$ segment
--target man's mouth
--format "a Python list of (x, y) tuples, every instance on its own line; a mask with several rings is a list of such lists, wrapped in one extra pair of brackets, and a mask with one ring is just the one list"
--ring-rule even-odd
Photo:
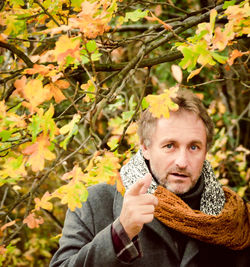
[(188, 174), (173, 172), (175, 173), (170, 173), (173, 175), (177, 177), (184, 178), (190, 177), (187, 175)]

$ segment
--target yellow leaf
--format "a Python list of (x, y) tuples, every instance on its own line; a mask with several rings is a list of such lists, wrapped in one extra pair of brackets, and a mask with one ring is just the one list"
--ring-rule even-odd
[(169, 118), (169, 110), (176, 111), (178, 110), (178, 105), (174, 103), (171, 99), (171, 97), (175, 97), (177, 92), (179, 88), (177, 87), (172, 87), (174, 88), (164, 90), (164, 93), (159, 95), (148, 95), (146, 98), (146, 100), (149, 104), (149, 110), (155, 117), (159, 118), (162, 116), (166, 118)]
[(34, 172), (44, 170), (45, 160), (52, 160), (56, 157), (48, 148), (51, 144), (49, 140), (48, 136), (47, 136), (42, 135), (38, 137), (36, 142), (26, 147), (22, 152), (24, 155), (28, 155), (28, 159), (27, 161), (31, 166), (31, 167)]
[(73, 130), (74, 125), (79, 122), (79, 121), (81, 117), (79, 114), (74, 114), (73, 118), (69, 123), (65, 125), (61, 128), (60, 129), (59, 131), (61, 132), (59, 133), (63, 135)]
[(187, 80), (188, 82), (191, 78), (200, 73), (200, 72), (204, 66), (201, 67), (197, 69), (192, 71), (187, 78)]
[(35, 198), (34, 200), (36, 204), (35, 203), (35, 208), (36, 210), (40, 210), (40, 208), (45, 209), (51, 211), (53, 207), (52, 203), (48, 201), (52, 198), (52, 197), (48, 191), (42, 196), (41, 201), (39, 198)]
[(68, 56), (72, 56), (71, 57), (76, 59), (80, 59), (80, 39), (78, 38), (70, 38), (66, 35), (62, 35), (56, 43), (56, 46), (54, 50), (53, 51), (53, 55), (55, 56), (55, 60), (62, 64), (65, 62), (65, 58)]

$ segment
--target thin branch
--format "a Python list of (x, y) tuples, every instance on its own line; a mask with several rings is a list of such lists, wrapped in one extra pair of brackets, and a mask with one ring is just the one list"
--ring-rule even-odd
[(60, 26), (60, 25), (55, 19), (44, 7), (38, 0), (34, 0), (34, 2), (38, 4), (43, 10), (55, 23), (59, 28)]

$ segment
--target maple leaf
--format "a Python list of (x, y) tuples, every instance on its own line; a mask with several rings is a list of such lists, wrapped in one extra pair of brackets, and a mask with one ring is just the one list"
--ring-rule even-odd
[(34, 213), (30, 213), (26, 218), (24, 218), (23, 222), (25, 225), (26, 223), (28, 227), (32, 229), (40, 227), (39, 226), (39, 225), (44, 223), (44, 221), (42, 217), (40, 216), (37, 218), (36, 218)]
[(77, 165), (75, 166), (74, 166), (73, 170), (69, 172), (64, 174), (62, 178), (64, 180), (69, 180), (68, 184), (62, 186), (55, 191), (52, 195), (53, 197), (57, 197), (61, 199), (62, 204), (68, 204), (69, 209), (73, 211), (77, 208), (79, 208), (82, 206), (82, 202), (86, 201), (88, 196), (88, 192), (85, 186), (86, 176), (78, 165)]
[(104, 156), (100, 156), (97, 154), (94, 156), (85, 170), (85, 171), (89, 172), (87, 174), (87, 181), (89, 184), (93, 184), (101, 182), (105, 182), (109, 183), (113, 178), (117, 176), (119, 172), (117, 171), (120, 169), (119, 158), (118, 158), (111, 152), (105, 152)]
[(16, 220), (12, 220), (14, 221), (11, 221), (3, 225), (0, 229), (0, 233), (4, 231), (6, 228), (11, 226), (15, 224), (16, 222)]
[(146, 100), (149, 104), (149, 110), (156, 118), (160, 118), (162, 116), (165, 118), (169, 118), (169, 110), (176, 111), (178, 110), (178, 105), (174, 103), (171, 99), (171, 97), (175, 97), (177, 92), (179, 88), (178, 87), (174, 87), (169, 89), (164, 90), (164, 93), (159, 95), (148, 95), (146, 98)]
[(80, 39), (78, 38), (70, 38), (66, 35), (62, 35), (56, 43), (56, 46), (52, 53), (55, 57), (55, 60), (59, 62), (57, 63), (64, 64), (66, 61), (66, 57), (69, 56), (70, 56), (76, 60), (79, 60), (80, 58), (80, 50), (79, 52), (80, 46)]
[(66, 98), (62, 92), (60, 91), (63, 89), (65, 89), (69, 87), (70, 85), (67, 81), (63, 80), (58, 80), (53, 83), (51, 83), (47, 84), (44, 88), (50, 91), (50, 96), (48, 97), (54, 97), (56, 103), (60, 103), (62, 101), (66, 99)]
[(52, 210), (53, 206), (54, 205), (50, 202), (49, 201), (52, 197), (52, 195), (47, 191), (42, 197), (41, 199), (37, 198), (34, 199), (35, 203), (35, 210), (40, 210), (40, 208), (50, 211)]
[(13, 93), (13, 95), (19, 95), (20, 97), (24, 97), (23, 94), (23, 90), (26, 84), (27, 79), (26, 76), (22, 76), (21, 79), (19, 79), (14, 82), (14, 86), (16, 89)]
[(30, 74), (30, 75), (39, 73), (40, 74), (44, 76), (46, 76), (53, 68), (54, 70), (54, 66), (51, 64), (50, 64), (47, 66), (36, 64), (35, 65), (34, 63), (33, 68), (29, 68), (24, 71), (23, 73), (26, 74)]
[(244, 52), (238, 51), (240, 50), (234, 49), (236, 50), (233, 50), (228, 60), (228, 63), (230, 66), (233, 65), (235, 59), (244, 55), (246, 55), (250, 53), (250, 51)]
[(41, 81), (37, 79), (33, 79), (29, 81), (26, 83), (27, 79), (24, 75), (20, 80), (16, 80), (14, 84), (16, 88), (16, 90), (12, 93), (18, 95), (28, 101), (28, 102), (24, 101), (22, 104), (29, 109), (31, 113), (33, 113), (37, 110), (37, 106), (44, 102), (45, 101), (49, 100), (49, 95), (50, 91), (47, 89), (43, 87), (42, 81)]
[[(69, 21), (69, 25), (73, 28), (79, 28), (80, 31), (88, 38), (93, 39), (102, 34), (110, 29), (110, 25), (109, 27), (108, 24), (112, 17), (112, 12), (108, 13), (105, 8), (100, 8), (102, 4), (103, 3), (95, 2), (84, 1), (81, 6), (82, 10), (77, 16), (77, 18), (70, 18)], [(115, 1), (113, 1), (113, 4), (115, 4)]]
[(80, 120), (81, 116), (78, 114), (74, 114), (73, 118), (69, 123), (65, 125), (59, 130), (60, 134), (64, 135), (64, 134), (68, 133), (65, 139), (60, 144), (60, 146), (64, 148), (66, 151), (66, 147), (69, 141), (72, 136), (77, 134), (78, 130), (78, 126), (77, 124)]
[[(4, 180), (2, 179), (8, 178), (6, 177), (15, 178), (24, 177), (28, 174), (27, 173), (25, 169), (25, 160), (23, 160), (23, 156), (21, 154), (20, 156), (12, 157), (8, 157), (2, 165), (0, 172), (0, 175), (2, 182), (0, 182), (0, 185), (3, 184)], [(12, 178), (13, 182), (15, 179), (13, 180)]]
[(77, 208), (81, 208), (82, 206), (82, 202), (84, 202), (86, 201), (88, 196), (88, 192), (84, 184), (81, 182), (74, 180), (72, 180), (69, 184), (62, 186), (56, 190), (53, 194), (54, 197), (57, 197), (61, 199), (62, 204), (67, 204), (69, 209), (72, 211), (73, 211)]
[(49, 149), (50, 144), (48, 136), (44, 135), (42, 135), (38, 137), (36, 142), (28, 146), (24, 149), (23, 148), (22, 152), (24, 155), (28, 155), (28, 159), (27, 161), (31, 166), (31, 167), (34, 172), (44, 170), (45, 160), (51, 160), (55, 159), (56, 156)]

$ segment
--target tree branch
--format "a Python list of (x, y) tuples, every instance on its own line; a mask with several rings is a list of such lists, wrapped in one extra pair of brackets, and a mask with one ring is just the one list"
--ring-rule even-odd
[(18, 49), (13, 45), (0, 41), (0, 47), (1, 47), (5, 48), (9, 50), (23, 60), (28, 67), (31, 68), (33, 67), (33, 63), (26, 54), (22, 52), (22, 51)]

